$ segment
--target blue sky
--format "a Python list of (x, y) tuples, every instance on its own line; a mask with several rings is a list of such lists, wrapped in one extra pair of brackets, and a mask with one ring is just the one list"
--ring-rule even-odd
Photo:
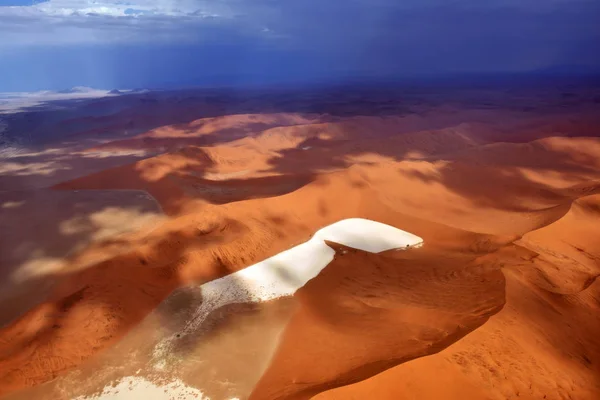
[(333, 81), (358, 76), (381, 77), (402, 77), (477, 72), (525, 72), (566, 65), (600, 70), (600, 0), (212, 0), (52, 0), (46, 1), (0, 0), (0, 91), (58, 89), (80, 85), (107, 88), (158, 87), (192, 85)]

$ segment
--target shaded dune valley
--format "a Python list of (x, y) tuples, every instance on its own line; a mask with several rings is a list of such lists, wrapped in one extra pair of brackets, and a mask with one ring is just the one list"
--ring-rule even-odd
[[(192, 92), (126, 94), (65, 105), (49, 123), (44, 141), (21, 142), (0, 154), (0, 400), (274, 399), (551, 399), (596, 400), (600, 394), (600, 168), (600, 91), (592, 87), (569, 87), (569, 97), (558, 87), (479, 88), (475, 89), (353, 89), (300, 93), (247, 93), (237, 98)], [(30, 126), (41, 111), (32, 109), (27, 119), (7, 118), (12, 133)], [(84, 113), (101, 106), (115, 112), (90, 118)]]

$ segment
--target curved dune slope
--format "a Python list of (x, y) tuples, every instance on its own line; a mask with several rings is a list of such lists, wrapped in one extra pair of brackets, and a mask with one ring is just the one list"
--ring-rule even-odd
[(502, 308), (504, 301), (504, 277), (499, 270), (482, 271), (472, 268), (465, 258), (441, 265), (418, 250), (396, 258), (393, 254), (369, 255), (361, 251), (333, 245), (336, 250), (336, 258), (325, 271), (298, 292), (301, 308), (293, 315), (271, 364), (252, 394), (251, 399), (298, 399), (309, 398), (327, 389), (359, 381), (406, 361), (438, 352), (486, 322), (488, 318)]

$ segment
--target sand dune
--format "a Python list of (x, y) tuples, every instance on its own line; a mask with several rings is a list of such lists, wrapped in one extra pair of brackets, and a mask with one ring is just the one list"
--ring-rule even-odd
[[(89, 146), (84, 152), (151, 149), (143, 158), (115, 164), (83, 157), (88, 169), (65, 179), (38, 180), (52, 186), (46, 198), (64, 205), (38, 234), (41, 241), (58, 225), (68, 233), (45, 243), (56, 251), (61, 267), (35, 266), (26, 280), (44, 296), (18, 292), (26, 300), (20, 308), (8, 307), (15, 321), (0, 329), (0, 392), (6, 399), (83, 399), (108, 394), (111, 381), (121, 394), (128, 390), (127, 378), (146, 391), (174, 382), (186, 391), (177, 396), (204, 396), (214, 399), (490, 398), (596, 399), (600, 394), (599, 300), (600, 250), (600, 145), (593, 113), (542, 107), (539, 112), (519, 112), (510, 107), (482, 110), (450, 102), (435, 107), (415, 106), (413, 114), (384, 116), (348, 116), (319, 113), (242, 113), (155, 127), (127, 138)], [(413, 233), (426, 245), (399, 252), (383, 251), (398, 246), (360, 247), (369, 231), (343, 241), (321, 234), (324, 227), (352, 218), (369, 219)], [(303, 250), (294, 260), (309, 258), (280, 281), (286, 289), (260, 299), (263, 287), (251, 279), (257, 264), (273, 273), (281, 268), (259, 262), (278, 259), (294, 248)], [(147, 192), (167, 215), (151, 225), (142, 224), (147, 207), (117, 197), (126, 190)], [(14, 243), (39, 238), (33, 234), (2, 242), (2, 271), (23, 265)], [(11, 226), (18, 226), (20, 201), (15, 192), (2, 193), (2, 213), (10, 212)], [(135, 208), (138, 213), (110, 212), (119, 222), (114, 224), (90, 212), (114, 200), (124, 209)], [(308, 274), (301, 269), (316, 265), (303, 243), (318, 247), (326, 257)], [(91, 205), (78, 220), (69, 222), (84, 197)], [(155, 352), (166, 339), (174, 343), (167, 358)]]
[(300, 125), (312, 122), (318, 116), (305, 116), (297, 114), (279, 113), (281, 114), (250, 114), (230, 115), (219, 117), (198, 119), (186, 124), (172, 126), (160, 127), (126, 139), (110, 141), (99, 146), (90, 149), (90, 151), (106, 150), (141, 149), (159, 149), (163, 151), (181, 148), (190, 145), (208, 145), (220, 143), (251, 136), (272, 127)]
[[(361, 252), (338, 248), (336, 260), (321, 274), (299, 292), (301, 307), (289, 323), (269, 369), (262, 378), (250, 398), (266, 399), (289, 398), (308, 398), (330, 388), (360, 381), (397, 364), (440, 351), (483, 323), (502, 308), (504, 301), (504, 278), (499, 271), (480, 271), (470, 268), (466, 257), (458, 262), (465, 268), (459, 273), (449, 265), (439, 266), (426, 256), (429, 241), (422, 250), (398, 259), (392, 256), (367, 257)], [(350, 251), (347, 258), (343, 251)], [(299, 367), (311, 364), (311, 368)]]
[[(595, 364), (599, 351), (595, 338), (598, 332), (599, 323), (595, 313), (598, 306), (598, 248), (595, 243), (598, 231), (596, 218), (598, 195), (579, 198), (560, 216), (539, 229), (531, 231), (512, 244), (476, 260), (476, 265), (482, 267), (501, 266), (506, 278), (506, 303), (503, 309), (484, 326), (433, 357), (428, 357), (390, 369), (363, 382), (322, 393), (315, 398), (322, 399), (360, 398), (376, 394), (382, 398), (463, 398), (468, 395), (477, 398), (593, 398), (598, 394), (597, 369)], [(444, 382), (438, 386), (430, 384), (435, 379)]]
[(174, 340), (179, 340), (187, 335), (192, 335), (198, 331), (208, 316), (216, 310), (231, 304), (261, 302), (292, 295), (309, 281), (317, 276), (335, 257), (335, 252), (330, 247), (329, 242), (337, 243), (374, 253), (395, 249), (407, 249), (424, 244), (422, 239), (414, 235), (378, 222), (357, 218), (353, 218), (336, 222), (317, 231), (308, 241), (251, 266), (224, 277), (204, 284), (200, 289), (202, 294), (203, 302), (185, 328), (161, 343), (156, 350), (167, 356)]

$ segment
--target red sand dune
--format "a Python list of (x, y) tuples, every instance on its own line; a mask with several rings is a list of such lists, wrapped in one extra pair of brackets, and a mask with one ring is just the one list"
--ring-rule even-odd
[[(294, 296), (300, 305), (294, 312), (268, 369), (250, 395), (251, 399), (475, 398), (594, 399), (600, 395), (600, 313), (600, 264), (600, 143), (598, 137), (578, 137), (578, 124), (554, 125), (552, 130), (531, 128), (499, 144), (502, 129), (476, 124), (428, 127), (420, 118), (335, 118), (276, 115), (257, 121), (250, 115), (191, 122), (189, 135), (179, 126), (161, 128), (135, 138), (107, 144), (105, 148), (166, 144), (173, 151), (62, 183), (54, 189), (144, 189), (157, 199), (170, 218), (154, 231), (92, 245), (69, 260), (74, 266), (116, 245), (126, 249), (105, 262), (61, 276), (49, 298), (0, 331), (0, 393), (4, 394), (45, 382), (79, 365), (116, 342), (180, 284), (213, 280), (306, 240), (317, 228), (347, 217), (365, 217), (392, 225), (425, 238), (425, 247), (402, 252), (370, 254), (329, 243), (337, 252), (333, 262)], [(230, 142), (176, 142), (182, 138), (203, 138), (224, 129)]]

